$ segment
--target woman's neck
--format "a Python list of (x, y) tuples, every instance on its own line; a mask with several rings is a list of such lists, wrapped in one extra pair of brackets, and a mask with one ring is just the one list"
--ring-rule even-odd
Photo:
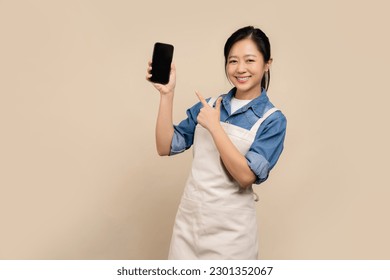
[(234, 96), (236, 99), (245, 100), (252, 100), (260, 96), (262, 91), (261, 89), (262, 88), (253, 90), (246, 92), (248, 91), (240, 91), (237, 89)]

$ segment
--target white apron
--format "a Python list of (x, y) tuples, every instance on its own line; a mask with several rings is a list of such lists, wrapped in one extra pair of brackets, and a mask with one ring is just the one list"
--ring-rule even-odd
[[(258, 259), (258, 228), (257, 224), (253, 190), (251, 186), (244, 191), (240, 191), (239, 185), (231, 176), (225, 168), (210, 133), (200, 125), (196, 125), (194, 137), (192, 170), (187, 181), (175, 220), (168, 259)], [(253, 126), (250, 130), (226, 123), (221, 122), (222, 126), (230, 139), (243, 156), (247, 153), (255, 138), (257, 130), (262, 122), (277, 109), (273, 107), (263, 115)], [(209, 102), (211, 106), (216, 99), (212, 98)]]

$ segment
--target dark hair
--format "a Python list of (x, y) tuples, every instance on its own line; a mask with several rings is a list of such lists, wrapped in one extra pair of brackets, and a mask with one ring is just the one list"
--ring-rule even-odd
[[(239, 41), (244, 39), (249, 38), (255, 43), (258, 49), (263, 56), (264, 62), (266, 63), (270, 60), (271, 56), (270, 44), (268, 38), (264, 32), (258, 28), (254, 28), (253, 26), (248, 26), (240, 29), (236, 31), (230, 36), (226, 42), (224, 47), (225, 65), (225, 73), (226, 71), (226, 66), (228, 62), (228, 56), (231, 49), (234, 44)], [(261, 87), (267, 90), (269, 85), (270, 79), (270, 71), (268, 70), (264, 75), (261, 82)]]

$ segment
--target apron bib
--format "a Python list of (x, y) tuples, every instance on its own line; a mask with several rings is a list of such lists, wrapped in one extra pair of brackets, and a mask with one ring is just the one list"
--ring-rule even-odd
[[(258, 230), (253, 191), (252, 186), (243, 191), (237, 182), (233, 179), (224, 166), (210, 133), (200, 125), (196, 125), (194, 137), (192, 169), (186, 183), (184, 191), (176, 216), (170, 247), (168, 259), (258, 259)], [(277, 109), (272, 107), (249, 130), (227, 123), (220, 122), (227, 135), (242, 155), (246, 154), (254, 141), (257, 131), (262, 122)], [(217, 98), (213, 98), (208, 102), (211, 106)]]

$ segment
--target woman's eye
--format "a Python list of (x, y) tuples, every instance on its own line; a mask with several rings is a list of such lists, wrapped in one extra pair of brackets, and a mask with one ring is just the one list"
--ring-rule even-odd
[(256, 62), (252, 59), (247, 60), (248, 63), (251, 63)]
[(232, 64), (238, 62), (235, 60), (230, 60), (229, 63)]

